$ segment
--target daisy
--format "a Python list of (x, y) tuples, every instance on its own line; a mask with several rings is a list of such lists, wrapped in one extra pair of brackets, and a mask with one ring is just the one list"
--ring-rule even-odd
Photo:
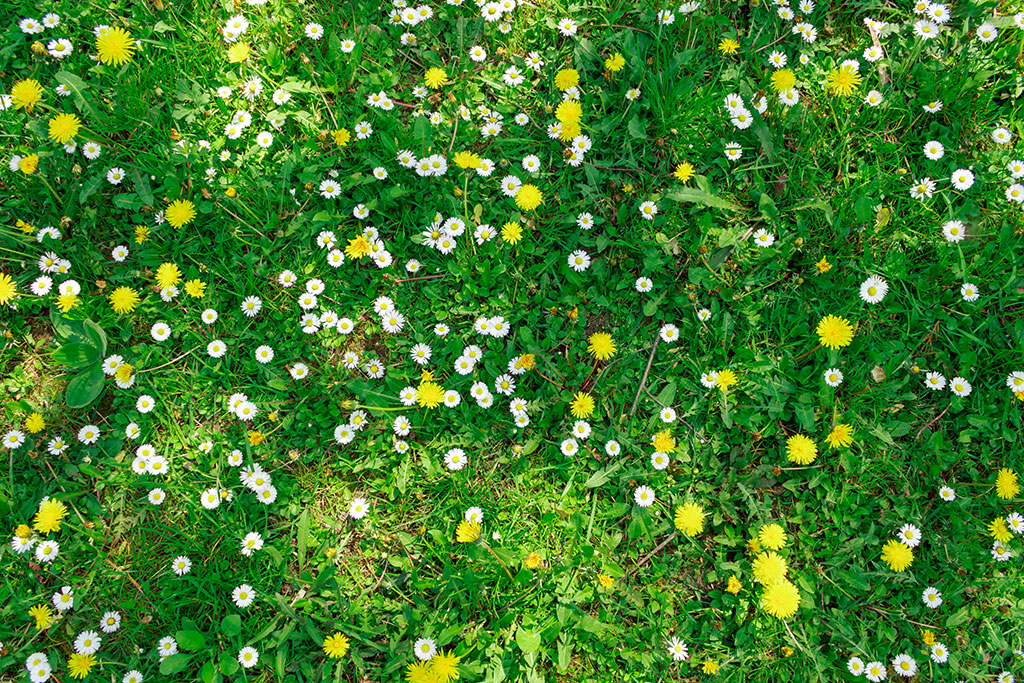
[(927, 372), (924, 383), (926, 387), (935, 391), (944, 389), (946, 385), (946, 378), (941, 374), (937, 372)]
[(641, 485), (634, 490), (634, 499), (637, 505), (644, 508), (650, 507), (656, 501), (656, 496), (653, 489), (645, 485)]
[(876, 276), (870, 276), (860, 285), (860, 298), (867, 303), (873, 304), (881, 302), (887, 294), (889, 288), (887, 282), (883, 279)]
[(978, 291), (977, 286), (971, 283), (964, 283), (960, 290), (961, 297), (966, 302), (972, 302), (977, 301), (980, 295)]
[(899, 529), (898, 540), (905, 545), (911, 548), (917, 547), (921, 543), (922, 535), (920, 529), (913, 525), (909, 524), (905, 524)]

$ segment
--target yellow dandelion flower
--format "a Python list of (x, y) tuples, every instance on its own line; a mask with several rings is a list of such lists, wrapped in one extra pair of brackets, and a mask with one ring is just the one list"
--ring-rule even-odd
[(324, 654), (331, 658), (339, 658), (345, 655), (349, 649), (349, 639), (343, 634), (339, 632), (336, 632), (324, 638), (323, 647)]
[(67, 506), (61, 502), (51, 498), (42, 502), (33, 520), (33, 527), (38, 533), (45, 534), (59, 531), (61, 527), (61, 522), (68, 512)]
[(83, 678), (89, 674), (92, 668), (96, 663), (96, 659), (94, 655), (86, 655), (75, 653), (70, 656), (67, 661), (68, 670), (71, 677), (79, 679)]
[(555, 76), (554, 83), (557, 89), (561, 91), (564, 91), (579, 84), (579, 73), (574, 69), (564, 69), (557, 72)]
[(60, 311), (64, 313), (69, 312), (78, 302), (78, 296), (74, 294), (67, 294), (59, 295), (57, 301), (57, 306)]
[(837, 69), (833, 69), (826, 75), (826, 83), (829, 90), (833, 95), (844, 97), (851, 95), (854, 91), (861, 83), (861, 76), (855, 67), (851, 64), (845, 64)]
[(43, 88), (39, 82), (33, 79), (24, 79), (15, 83), (12, 87), (10, 92), (13, 102), (14, 107), (17, 109), (23, 108), (30, 113), (33, 111), (35, 104), (39, 102), (43, 93)]
[(736, 595), (742, 588), (742, 584), (736, 575), (731, 575), (728, 580), (728, 584), (725, 590), (731, 594)]
[(135, 227), (135, 239), (137, 244), (141, 244), (147, 242), (150, 234), (150, 229), (146, 226), (139, 225)]
[(800, 601), (800, 593), (798, 588), (788, 581), (781, 581), (767, 587), (762, 595), (761, 602), (762, 608), (771, 615), (779, 619), (787, 619), (793, 616), (798, 610)]
[(582, 108), (578, 100), (564, 100), (555, 108), (555, 115), (557, 120), (563, 123), (576, 123), (580, 121), (582, 116)]
[(787, 536), (785, 531), (781, 525), (772, 523), (774, 524), (763, 525), (760, 529), (758, 534), (758, 538), (762, 546), (770, 550), (779, 550), (787, 545)]
[(895, 539), (890, 539), (883, 547), (881, 558), (886, 562), (893, 571), (901, 572), (907, 569), (913, 563), (913, 554), (912, 549)]
[(28, 416), (25, 422), (25, 427), (28, 432), (35, 434), (45, 429), (46, 424), (43, 416), (39, 412), (34, 412)]
[(175, 228), (179, 228), (193, 221), (196, 215), (195, 206), (192, 201), (178, 199), (171, 203), (165, 211), (165, 216), (168, 223)]
[(702, 671), (707, 674), (715, 674), (719, 672), (720, 668), (718, 664), (715, 660), (708, 659), (703, 662), (702, 667)]
[(347, 129), (343, 128), (338, 130), (332, 131), (332, 136), (337, 146), (342, 147), (346, 146), (351, 139), (351, 133)]
[(480, 156), (474, 153), (467, 151), (459, 151), (454, 158), (454, 162), (459, 168), (468, 169), (476, 169), (480, 167), (482, 160)]
[(1018, 475), (1011, 469), (1007, 468), (1003, 468), (998, 471), (996, 483), (996, 492), (998, 497), (1002, 499), (1012, 499), (1019, 493), (1020, 489), (1018, 482)]
[(446, 83), (447, 79), (446, 69), (434, 67), (427, 70), (424, 77), (424, 80), (427, 86), (432, 89), (438, 89)]
[(675, 452), (676, 448), (676, 441), (669, 430), (662, 430), (656, 434), (652, 439), (652, 444), (656, 451), (668, 454)]
[(531, 552), (526, 556), (524, 563), (527, 568), (532, 570), (536, 569), (540, 567), (542, 563), (542, 559), (540, 555), (535, 552)]
[(249, 57), (251, 53), (251, 45), (247, 42), (240, 42), (232, 45), (228, 48), (227, 53), (229, 63), (240, 63), (246, 61)]
[(192, 279), (185, 283), (185, 291), (191, 298), (203, 298), (205, 295), (207, 284), (199, 279)]
[(38, 170), (39, 162), (39, 156), (35, 152), (22, 158), (18, 163), (18, 167), (21, 172), (27, 175), (33, 174)]
[(450, 652), (446, 653), (439, 649), (435, 655), (429, 661), (432, 676), (435, 683), (449, 683), (460, 678), (458, 667), (461, 658)]
[(570, 404), (570, 410), (573, 417), (580, 419), (584, 419), (592, 415), (595, 407), (595, 403), (593, 398), (589, 393), (583, 392), (577, 392)]
[(819, 274), (827, 273), (832, 268), (832, 264), (828, 261), (827, 257), (822, 257), (820, 261), (815, 264), (815, 266)]
[(606, 360), (612, 357), (617, 351), (614, 341), (611, 335), (607, 333), (595, 333), (590, 336), (587, 350), (593, 357), (599, 360)]
[(51, 624), (53, 619), (53, 615), (48, 605), (36, 605), (29, 609), (29, 615), (35, 619), (35, 626), (37, 630), (42, 630), (48, 628)]
[(61, 113), (48, 120), (48, 135), (50, 139), (62, 144), (66, 143), (74, 137), (79, 132), (81, 125), (80, 119), (75, 114)]
[(729, 388), (737, 383), (738, 379), (734, 371), (727, 369), (719, 372), (716, 378), (715, 386), (723, 391), (728, 391)]
[(853, 430), (852, 425), (841, 423), (834, 426), (827, 436), (825, 440), (830, 448), (849, 447), (853, 442)]
[(406, 670), (406, 683), (434, 683), (434, 677), (430, 667), (430, 661), (416, 661), (408, 666)]
[(605, 66), (608, 71), (612, 73), (617, 73), (625, 66), (625, 58), (619, 53), (617, 52), (605, 59)]
[(478, 523), (474, 523), (466, 521), (459, 522), (456, 532), (456, 540), (460, 543), (470, 543), (474, 542), (480, 537), (482, 530), (482, 526)]
[(368, 254), (371, 246), (369, 242), (364, 235), (360, 234), (354, 238), (349, 239), (344, 253), (351, 258), (359, 259)]
[(786, 561), (782, 556), (775, 552), (763, 552), (755, 558), (753, 565), (753, 571), (755, 580), (767, 586), (780, 582), (786, 578), (788, 571), (788, 565)]
[(155, 276), (158, 288), (164, 290), (176, 285), (181, 281), (182, 276), (181, 272), (176, 264), (167, 262), (160, 265), (157, 270)]
[(436, 383), (428, 381), (420, 384), (417, 390), (417, 405), (431, 409), (438, 407), (444, 401), (444, 391), (443, 387)]
[(515, 196), (515, 203), (522, 211), (533, 211), (542, 204), (543, 198), (543, 194), (534, 184), (526, 184), (521, 187)]
[(521, 226), (516, 222), (508, 222), (503, 225), (501, 232), (501, 237), (503, 241), (511, 245), (515, 245), (521, 240), (523, 232)]
[(685, 184), (695, 175), (694, 167), (688, 162), (684, 162), (677, 165), (673, 175), (676, 179)]
[(130, 33), (119, 26), (102, 30), (96, 40), (96, 50), (101, 62), (107, 65), (120, 66), (131, 61), (135, 47), (135, 43)]
[(816, 329), (819, 339), (820, 344), (831, 349), (839, 349), (848, 346), (852, 341), (854, 334), (853, 328), (849, 321), (844, 318), (831, 315), (827, 315), (821, 319)]
[(614, 578), (599, 572), (598, 576), (598, 580), (601, 586), (606, 589), (611, 589), (614, 585)]
[(726, 38), (721, 40), (718, 45), (718, 49), (722, 54), (729, 55), (736, 54), (740, 46), (740, 44), (735, 40), (730, 38)]
[(140, 300), (138, 293), (133, 289), (126, 286), (115, 288), (111, 293), (109, 299), (112, 308), (114, 312), (122, 315), (134, 311)]
[(780, 69), (773, 72), (770, 81), (772, 89), (779, 94), (793, 89), (796, 83), (796, 78), (794, 72), (789, 69)]
[(817, 447), (813, 440), (802, 434), (796, 434), (788, 439), (786, 449), (787, 458), (792, 462), (801, 465), (807, 465), (814, 461), (817, 455), (818, 451)]
[(0, 306), (5, 306), (18, 295), (17, 286), (11, 276), (6, 273), (0, 272)]
[(688, 536), (695, 537), (704, 531), (704, 521), (705, 513), (701, 505), (691, 502), (687, 502), (677, 508), (674, 517), (674, 522), (676, 529)]
[(115, 372), (115, 378), (123, 384), (127, 384), (131, 379), (132, 375), (134, 372), (134, 368), (131, 364), (123, 363), (118, 366)]

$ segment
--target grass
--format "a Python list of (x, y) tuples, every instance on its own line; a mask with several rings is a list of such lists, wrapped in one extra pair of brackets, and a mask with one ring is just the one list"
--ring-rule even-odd
[[(1021, 158), (1020, 37), (1010, 7), (982, 1), (956, 5), (940, 38), (916, 39), (911, 9), (868, 2), (818, 6), (806, 15), (819, 37), (807, 44), (766, 4), (709, 2), (660, 26), (655, 7), (612, 1), (523, 4), (504, 35), (471, 5), (431, 4), (435, 16), (409, 30), (388, 26), (388, 7), (373, 4), (154, 2), (15, 4), (0, 38), (0, 82), (38, 79), (46, 93), (34, 112), (0, 111), (0, 135), (9, 154), (40, 153), (39, 172), (3, 171), (0, 268), (18, 287), (0, 315), (4, 434), (39, 412), (47, 426), (6, 454), (0, 508), (12, 536), (48, 496), (67, 504), (55, 563), (0, 549), (0, 678), (19, 679), (30, 654), (44, 651), (56, 677), (68, 677), (74, 639), (117, 610), (122, 627), (104, 638), (88, 677), (119, 680), (132, 669), (148, 680), (405, 681), (420, 637), (459, 657), (460, 681), (850, 681), (849, 658), (888, 665), (902, 652), (916, 660), (919, 681), (993, 681), (1023, 675), (1021, 536), (1011, 536), (1009, 562), (994, 562), (989, 522), (1021, 510), (1021, 495), (996, 496), (996, 471), (1020, 468), (1021, 403), (1004, 383), (1022, 359), (1021, 206), (1006, 199), (1010, 160)], [(799, 609), (784, 620), (768, 614), (753, 574), (758, 529), (774, 522), (787, 530), (788, 579), (800, 590)], [(91, 342), (85, 319), (104, 331), (106, 349), (136, 367), (136, 385), (125, 391), (106, 377), (94, 398), (79, 407), (65, 387), (88, 363), (68, 368), (71, 344)], [(579, 169), (562, 163), (566, 145), (545, 135), (561, 96), (552, 83), (559, 68), (579, 70), (583, 131), (594, 143)], [(483, 410), (470, 397), (474, 380), (490, 385), (519, 354), (533, 354), (537, 366), (517, 378), (516, 396), (529, 400), (529, 425), (517, 429), (503, 395)], [(67, 316), (29, 289), (46, 250), (67, 259), (82, 294)], [(409, 351), (420, 342), (432, 347), (428, 370), (463, 399), (455, 409), (402, 406), (397, 393), (421, 380)], [(372, 224), (394, 259), (387, 268), (351, 258), (334, 270), (316, 238), (329, 229), (343, 246)], [(317, 309), (352, 319), (354, 333), (302, 333), (297, 296), (311, 277), (325, 282)], [(47, 139), (47, 120), (58, 111), (76, 113), (103, 155), (92, 161)], [(99, 24), (125, 26), (142, 45), (121, 68), (88, 59)], [(896, 573), (881, 558), (882, 546), (908, 522), (924, 532), (910, 569)], [(207, 284), (205, 296), (161, 300), (154, 273), (164, 262)], [(590, 436), (572, 456), (559, 449), (574, 427), (568, 403), (583, 389), (596, 398)], [(800, 103), (784, 108), (769, 86), (771, 51), (783, 50), (796, 76)], [(261, 505), (228, 460), (235, 450), (271, 475), (277, 500)], [(429, 247), (422, 233), (438, 213), (469, 225), (450, 256)], [(232, 65), (219, 30), (234, 13), (246, 16), (253, 56)], [(825, 314), (844, 316), (857, 328), (850, 346), (821, 349), (814, 327)], [(509, 173), (538, 185), (545, 197), (537, 211), (523, 213), (498, 187)], [(75, 589), (75, 606), (40, 631), (27, 613), (66, 585)], [(848, 59), (858, 59), (863, 82), (848, 99), (829, 94), (825, 75)], [(400, 149), (448, 159), (445, 177), (424, 179), (394, 161)], [(135, 474), (131, 465), (141, 443), (151, 443), (170, 465), (167, 475)], [(673, 511), (685, 501), (704, 506), (704, 530), (693, 538), (674, 527)], [(730, 92), (768, 108), (737, 130), (722, 106)], [(786, 460), (786, 440), (799, 432), (818, 443), (818, 458), (805, 466)], [(400, 334), (386, 334), (372, 304), (388, 295), (408, 320)], [(519, 244), (470, 239), (476, 224), (523, 226)], [(176, 198), (195, 202), (195, 221), (176, 230), (156, 216)], [(650, 439), (665, 428), (677, 439), (668, 469), (652, 468)], [(457, 168), (453, 155), (467, 149), (496, 162), (489, 179)], [(924, 387), (930, 371), (972, 382), (967, 398)], [(485, 514), (479, 541), (459, 544), (456, 529), (471, 506)], [(420, 101), (412, 92), (431, 66), (446, 66), (449, 82)], [(865, 16), (891, 23), (878, 37), (886, 58), (868, 63)], [(619, 348), (607, 362), (591, 359), (586, 343), (596, 332), (609, 332)], [(884, 277), (891, 290), (880, 304), (863, 303), (857, 291), (867, 276)], [(33, 50), (32, 42), (67, 36), (75, 51), (62, 61)], [(143, 297), (130, 315), (112, 311), (109, 292), (125, 285)], [(499, 340), (472, 331), (478, 317), (504, 316), (512, 331)], [(371, 138), (336, 146), (331, 133), (364, 120), (374, 128)], [(61, 26), (29, 37), (17, 20), (58, 12)], [(739, 377), (728, 393), (701, 385), (701, 374), (728, 368)], [(257, 405), (257, 418), (243, 424), (225, 406), (236, 391)], [(332, 435), (359, 409), (370, 424), (343, 446)], [(504, 115), (501, 135), (481, 138), (480, 104)], [(347, 351), (386, 366), (381, 380), (343, 364)], [(223, 130), (237, 109), (252, 112), (254, 124), (234, 141)], [(336, 630), (351, 639), (347, 654), (332, 661), (320, 646)], [(829, 449), (824, 438), (840, 422), (853, 426), (852, 445)], [(454, 372), (454, 361), (473, 343), (482, 358), (469, 376)], [(975, 186), (955, 192), (947, 179), (958, 167), (974, 170)], [(925, 176), (939, 182), (933, 198), (913, 199), (909, 188)], [(966, 239), (947, 243), (940, 226), (953, 218), (966, 224)], [(207, 510), (199, 498), (208, 489), (230, 491), (234, 499)], [(237, 608), (230, 593), (244, 583), (258, 595), (251, 607)], [(383, 89), (396, 103), (391, 112), (369, 108), (366, 97)], [(255, 530), (265, 543), (251, 558), (239, 553), (241, 539)], [(456, 446), (469, 456), (465, 468), (449, 472), (442, 458)], [(265, 84), (254, 105), (238, 94), (251, 75)], [(674, 636), (688, 644), (689, 659), (674, 662), (665, 645)], [(330, 201), (317, 189), (333, 170), (343, 193)], [(593, 260), (584, 272), (571, 271), (565, 259), (580, 248)], [(245, 645), (259, 650), (258, 666), (242, 670), (236, 656)], [(392, 425), (400, 414), (412, 423), (403, 453)], [(984, 20), (1000, 28), (995, 42), (981, 43), (974, 32)], [(259, 315), (246, 318), (238, 306), (252, 294), (263, 299)], [(921, 594), (932, 585), (943, 593), (939, 609), (925, 607)], [(657, 493), (650, 509), (633, 504), (641, 484)], [(156, 321), (171, 325), (171, 339), (157, 343), (149, 330)], [(89, 423), (103, 432), (95, 445), (74, 438)], [(930, 660), (932, 639), (949, 646), (948, 662)], [(512, 88), (501, 77), (514, 64), (528, 81)], [(678, 342), (656, 341), (664, 323), (679, 326)], [(684, 160), (697, 171), (686, 184), (671, 175)], [(566, 15), (581, 23), (573, 38), (556, 30)], [(157, 643), (170, 635), (180, 652), (161, 658)], [(715, 49), (724, 36), (741, 44), (735, 57)], [(520, 170), (527, 154), (541, 157), (539, 175)], [(46, 443), (59, 434), (72, 446), (53, 456)], [(822, 381), (826, 367), (846, 375), (838, 388)], [(946, 147), (939, 161), (921, 153), (935, 139)], [(369, 502), (364, 519), (348, 515), (354, 498)], [(193, 561), (184, 577), (170, 571), (180, 554)], [(417, 107), (444, 115), (440, 125), (413, 115)], [(252, 355), (264, 343), (276, 352), (265, 366)], [(304, 37), (310, 20), (324, 25), (321, 41)], [(221, 359), (205, 353), (215, 337), (228, 346)], [(618, 51), (624, 70), (611, 74), (603, 61)], [(639, 217), (643, 201), (658, 202), (654, 221)], [(154, 396), (156, 410), (139, 414), (136, 398)], [(287, 290), (276, 279), (287, 268), (300, 284)], [(532, 50), (545, 62), (536, 74), (523, 61)], [(776, 237), (768, 249), (753, 244), (759, 229)], [(979, 287), (977, 302), (961, 299), (965, 281)], [(105, 180), (114, 165), (127, 171), (120, 186)], [(871, 88), (884, 94), (878, 108), (862, 102)], [(269, 149), (254, 144), (260, 130), (274, 132)], [(723, 154), (730, 141), (743, 146), (738, 162)], [(468, 61), (473, 44), (488, 50), (486, 61)], [(997, 145), (991, 133), (1003, 125), (1013, 140)], [(117, 244), (131, 249), (123, 264), (109, 256)], [(288, 373), (300, 361), (312, 371), (300, 381)], [(47, 224), (60, 227), (60, 239), (36, 236)], [(584, 210), (596, 219), (592, 231), (576, 226)], [(635, 291), (640, 276), (654, 280), (651, 293)], [(278, 87), (292, 96), (280, 106), (269, 98)], [(943, 484), (957, 489), (955, 502), (940, 500)], [(161, 506), (146, 499), (155, 487), (167, 493)], [(211, 326), (199, 321), (206, 307), (220, 314)], [(658, 416), (669, 405), (678, 416), (670, 425)]]

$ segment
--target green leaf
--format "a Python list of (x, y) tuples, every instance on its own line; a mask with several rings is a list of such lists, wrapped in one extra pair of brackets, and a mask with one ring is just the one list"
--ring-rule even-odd
[(83, 408), (89, 405), (100, 396), (104, 389), (104, 376), (101, 365), (97, 363), (75, 376), (68, 384), (66, 391), (66, 404), (73, 409)]
[(308, 541), (310, 527), (309, 510), (303, 510), (299, 517), (297, 524), (297, 541), (298, 563), (300, 572), (304, 564)]
[(99, 351), (100, 356), (105, 356), (108, 348), (108, 341), (105, 333), (99, 325), (90, 319), (85, 319), (82, 323), (83, 332), (89, 340)]
[(100, 358), (100, 350), (91, 344), (76, 342), (64, 344), (52, 352), (52, 356), (57, 363), (76, 369), (81, 369), (98, 362)]
[(221, 673), (226, 676), (230, 676), (235, 674), (239, 670), (240, 666), (236, 658), (227, 652), (221, 652), (218, 659), (218, 667)]
[(185, 630), (176, 632), (175, 638), (180, 648), (187, 651), (193, 651), (203, 649), (206, 645), (206, 638), (202, 633), (192, 630)]
[(79, 194), (79, 202), (83, 203), (101, 187), (105, 179), (105, 175), (101, 173), (88, 180), (83, 183), (82, 188)]
[(202, 683), (213, 683), (213, 681), (217, 672), (214, 660), (209, 660), (200, 668), (199, 676)]
[(714, 194), (693, 188), (682, 188), (680, 190), (666, 193), (664, 198), (679, 202), (687, 202), (698, 203), (710, 207), (739, 211), (742, 207), (738, 204), (721, 198)]
[(239, 615), (235, 614), (231, 614), (223, 618), (220, 627), (221, 633), (227, 636), (232, 637), (239, 635), (241, 632), (241, 619)]
[(188, 654), (178, 653), (165, 658), (161, 663), (159, 669), (160, 675), (169, 676), (184, 670), (195, 656), (195, 654)]
[(617, 463), (610, 467), (597, 471), (584, 482), (584, 486), (587, 488), (595, 488), (603, 485), (611, 480), (612, 473), (618, 469), (620, 465)]
[(516, 632), (515, 639), (517, 644), (524, 654), (536, 653), (540, 649), (541, 641), (541, 635), (536, 632), (527, 632), (520, 626)]

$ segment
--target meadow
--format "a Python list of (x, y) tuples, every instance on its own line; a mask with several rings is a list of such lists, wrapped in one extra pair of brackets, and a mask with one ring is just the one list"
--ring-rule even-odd
[(680, 5), (598, 0), (407, 0), (6, 2), (0, 15), (0, 456), (0, 681), (392, 682), (916, 681), (1010, 683), (1024, 679), (1024, 500), (1020, 488), (1024, 394), (1024, 13), (1009, 2), (689, 0)]

